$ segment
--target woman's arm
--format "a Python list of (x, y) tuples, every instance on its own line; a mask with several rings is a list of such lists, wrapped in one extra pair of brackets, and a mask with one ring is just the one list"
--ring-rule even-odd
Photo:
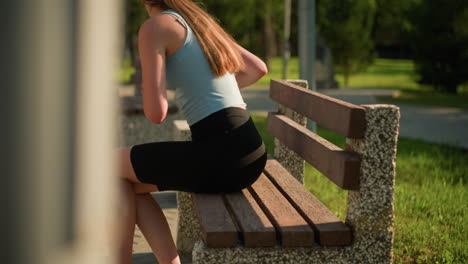
[(235, 75), (239, 88), (243, 88), (248, 86), (254, 83), (268, 73), (267, 65), (259, 58), (236, 43), (234, 44), (237, 48), (245, 63), (245, 67), (240, 71), (235, 74)]
[(166, 91), (165, 66), (166, 54), (166, 44), (164, 43), (165, 37), (165, 31), (162, 24), (153, 18), (147, 20), (140, 28), (138, 37), (140, 38), (138, 43), (142, 69), (142, 82), (143, 108), (145, 116), (152, 122), (159, 124), (163, 122), (167, 115), (168, 105)]

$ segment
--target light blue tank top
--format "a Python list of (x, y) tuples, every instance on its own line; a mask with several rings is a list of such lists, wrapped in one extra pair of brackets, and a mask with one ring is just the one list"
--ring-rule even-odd
[(181, 109), (186, 118), (189, 125), (193, 125), (198, 121), (219, 110), (236, 105), (245, 104), (242, 97), (236, 80), (234, 75), (229, 73), (219, 77), (213, 75), (205, 55), (196, 37), (191, 29), (180, 14), (172, 10), (165, 10), (161, 14), (166, 13), (171, 14), (179, 18), (185, 24), (187, 31), (185, 42), (179, 50), (174, 54), (166, 58), (166, 77), (167, 87), (175, 89), (176, 99), (181, 106)]

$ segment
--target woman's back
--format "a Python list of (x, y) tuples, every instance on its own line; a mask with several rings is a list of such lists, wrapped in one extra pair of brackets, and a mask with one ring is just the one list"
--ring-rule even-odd
[(236, 106), (245, 104), (241, 96), (234, 73), (227, 73), (218, 77), (213, 74), (207, 59), (201, 47), (197, 38), (190, 27), (181, 15), (172, 10), (165, 10), (160, 15), (167, 14), (176, 17), (179, 21), (186, 29), (186, 37), (183, 43), (174, 54), (166, 56), (166, 73), (167, 87), (175, 89), (177, 99), (180, 104), (190, 126), (210, 114), (227, 107)]

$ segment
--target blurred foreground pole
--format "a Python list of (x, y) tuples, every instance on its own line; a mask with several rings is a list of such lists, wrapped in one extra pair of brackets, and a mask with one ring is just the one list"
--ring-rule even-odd
[[(309, 89), (316, 91), (314, 72), (315, 68), (315, 31), (315, 0), (299, 0), (298, 7), (298, 12), (299, 16), (298, 23), (299, 58), (299, 78), (302, 79), (307, 80)], [(316, 131), (316, 123), (308, 120), (307, 124), (307, 128), (312, 131)]]
[[(76, 236), (75, 249), (79, 252), (78, 263), (115, 263), (116, 244), (118, 232), (117, 221), (117, 196), (119, 188), (117, 158), (117, 136), (119, 127), (117, 123), (118, 103), (117, 69), (120, 64), (120, 53), (123, 43), (121, 31), (123, 27), (123, 1), (107, 0), (80, 0), (79, 4), (78, 65), (77, 121), (76, 170), (77, 175), (76, 184)], [(99, 259), (104, 255), (110, 256), (105, 259)]]
[[(10, 264), (101, 263), (114, 263), (112, 244), (102, 242), (109, 234), (109, 228), (114, 228), (117, 184), (114, 148), (116, 141), (116, 88), (112, 81), (114, 77), (121, 15), (120, 4), (110, 0), (93, 1), (55, 0), (17, 0), (0, 2), (0, 33), (2, 37), (0, 44), (0, 121), (0, 175), (1, 179), (0, 204), (0, 263)], [(107, 251), (95, 248), (98, 244), (106, 247)]]

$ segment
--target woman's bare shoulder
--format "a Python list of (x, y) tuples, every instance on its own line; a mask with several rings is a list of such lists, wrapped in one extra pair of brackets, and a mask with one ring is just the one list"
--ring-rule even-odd
[(168, 14), (164, 14), (160, 15), (149, 18), (140, 26), (139, 33), (157, 33), (162, 34), (170, 32), (174, 30), (174, 20), (172, 16)]
[(163, 14), (158, 16), (152, 17), (146, 20), (141, 26), (138, 34), (140, 39), (146, 39), (145, 41), (149, 40), (153, 43), (153, 47), (155, 43), (161, 45), (165, 47), (176, 47), (181, 45), (179, 44), (184, 42), (185, 36), (185, 29), (180, 26), (176, 21), (173, 16), (167, 14)]
[(140, 40), (144, 42), (150, 41), (149, 47), (156, 47), (154, 46), (165, 47), (167, 55), (171, 55), (175, 53), (182, 46), (185, 41), (186, 37), (186, 29), (180, 24), (176, 20), (172, 15), (168, 14), (164, 14), (150, 18), (144, 22), (140, 28), (139, 35)]

